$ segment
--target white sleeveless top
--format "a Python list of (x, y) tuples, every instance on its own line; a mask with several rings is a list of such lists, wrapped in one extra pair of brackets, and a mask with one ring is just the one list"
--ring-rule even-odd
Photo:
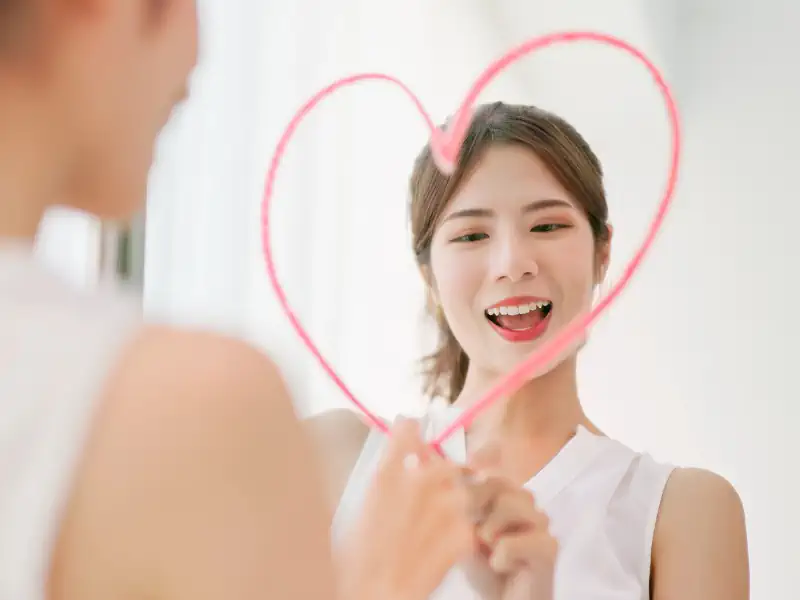
[[(549, 516), (551, 532), (560, 543), (555, 575), (554, 600), (648, 600), (652, 541), (662, 494), (673, 467), (657, 463), (647, 455), (638, 453), (609, 438), (594, 435), (581, 426), (577, 433), (546, 466), (524, 486), (535, 494), (538, 506)], [(334, 544), (342, 536), (359, 513), (363, 497), (384, 448), (386, 439), (381, 432), (373, 431), (369, 436), (344, 491), (333, 521)], [(462, 571), (458, 568), (451, 571), (430, 600), (477, 600), (481, 597), (471, 587)], [(458, 411), (450, 407), (434, 407), (423, 420), (426, 439), (430, 440), (458, 415)], [(466, 459), (465, 434), (460, 430), (442, 445), (450, 459), (463, 464)]]
[(11, 245), (0, 239), (0, 600), (43, 600), (54, 546), (76, 467), (89, 430), (99, 393), (123, 348), (139, 328), (138, 310), (135, 303), (110, 290), (82, 293), (73, 289), (36, 261), (28, 248)]

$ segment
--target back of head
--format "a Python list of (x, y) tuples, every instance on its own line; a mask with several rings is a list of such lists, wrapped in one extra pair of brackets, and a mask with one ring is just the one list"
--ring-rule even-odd
[(19, 0), (0, 0), (0, 50), (7, 52), (12, 38), (15, 27), (15, 22), (18, 18), (16, 13), (18, 13), (22, 4)]
[[(478, 166), (488, 150), (498, 146), (515, 146), (529, 150), (540, 160), (581, 209), (588, 221), (597, 248), (609, 241), (608, 212), (600, 162), (582, 136), (562, 118), (534, 106), (496, 103), (479, 106), (476, 110), (460, 152), (455, 172), (450, 176), (443, 175), (435, 165), (429, 145), (425, 147), (416, 160), (410, 180), (410, 214), (414, 253), (418, 264), (431, 286), (431, 245), (436, 231), (451, 200)], [(453, 403), (462, 390), (469, 365), (469, 358), (455, 337), (443, 314), (429, 303), (429, 309), (436, 321), (440, 336), (439, 348), (424, 360), (425, 392), (432, 397), (440, 396)]]
[(66, 0), (55, 2), (42, 0), (0, 0), (0, 83), (4, 92), (0, 102), (0, 158), (7, 167), (0, 170), (0, 179), (17, 178), (14, 187), (54, 205), (57, 201), (111, 219), (127, 218), (142, 207), (155, 141), (176, 103), (186, 95), (188, 77), (195, 64), (197, 49), (197, 26), (194, 0), (90, 0)]
[[(12, 519), (4, 534), (27, 542), (0, 548), (14, 553), (48, 539), (13, 577), (0, 582), (16, 598), (87, 598), (140, 596), (164, 598), (263, 598), (267, 597), (334, 598), (335, 586), (327, 537), (328, 516), (310, 451), (276, 369), (262, 354), (236, 341), (158, 328), (121, 334), (118, 345), (82, 353), (82, 346), (99, 345), (110, 328), (83, 297), (75, 301), (76, 320), (54, 328), (51, 307), (66, 311), (65, 299), (43, 287), (27, 264), (0, 297), (33, 298), (0, 314), (10, 323), (26, 309), (36, 314), (22, 334), (33, 351), (12, 346), (11, 359), (24, 374), (36, 373), (42, 399), (64, 406), (62, 413), (43, 414), (25, 391), (13, 395), (23, 409), (11, 412), (0, 448), (9, 451), (8, 437), (33, 452), (33, 460), (20, 453), (0, 459), (13, 466), (0, 488), (0, 509), (11, 515), (18, 506), (31, 520)], [(5, 236), (27, 236), (30, 219), (13, 220), (19, 214), (35, 215), (46, 204), (65, 203), (104, 218), (124, 219), (142, 206), (155, 140), (177, 102), (186, 94), (187, 79), (196, 61), (197, 27), (194, 0), (0, 0), (0, 244)], [(55, 372), (54, 336), (76, 360)], [(71, 482), (41, 494), (45, 477)], [(75, 453), (53, 460), (60, 440)], [(16, 336), (0, 335), (0, 342), (14, 344)], [(87, 380), (85, 387), (70, 387), (77, 379)], [(315, 577), (304, 577), (310, 560)], [(12, 367), (7, 382), (18, 384)]]

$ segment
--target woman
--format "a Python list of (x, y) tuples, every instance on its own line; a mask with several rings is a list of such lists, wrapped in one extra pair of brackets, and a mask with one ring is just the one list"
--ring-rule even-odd
[[(177, 101), (186, 94), (186, 81), (196, 61), (197, 27), (194, 0), (5, 0), (0, 3), (0, 423), (0, 598), (11, 600), (143, 599), (158, 600), (334, 599), (341, 584), (348, 600), (409, 599), (414, 580), (396, 576), (404, 546), (371, 546), (375, 574), (348, 564), (347, 577), (337, 580), (330, 555), (327, 512), (311, 454), (276, 368), (260, 353), (242, 343), (211, 334), (142, 325), (133, 303), (114, 290), (75, 292), (31, 258), (34, 237), (45, 210), (61, 203), (105, 219), (123, 220), (142, 208), (155, 139)], [(398, 522), (394, 514), (416, 516), (408, 507), (449, 506), (453, 517), (435, 527), (438, 543), (431, 545), (429, 576), (435, 579), (468, 552), (473, 524), (460, 467), (426, 456), (417, 431), (405, 425), (398, 430), (379, 473), (382, 486), (373, 492), (377, 508), (362, 520), (363, 526)], [(410, 454), (421, 457), (413, 473), (403, 467)]]
[[(445, 409), (432, 405), (424, 421), (428, 438), (434, 436), (514, 365), (557, 334), (575, 316), (588, 310), (609, 263), (611, 236), (600, 163), (582, 137), (562, 119), (533, 107), (497, 103), (480, 107), (470, 127), (455, 174), (446, 178), (436, 169), (428, 147), (418, 156), (411, 179), (411, 221), (415, 256), (426, 284), (442, 343), (426, 361), (426, 393), (447, 402)], [(446, 453), (455, 461), (471, 461), (476, 453), (492, 452), (494, 472), (519, 488), (531, 490), (549, 519), (560, 548), (555, 578), (555, 599), (743, 600), (748, 597), (748, 558), (742, 505), (734, 489), (718, 475), (695, 469), (673, 469), (604, 436), (585, 415), (576, 389), (577, 349), (445, 443)], [(336, 536), (345, 536), (361, 504), (362, 487), (370, 480), (373, 459), (384, 443), (379, 433), (368, 436), (365, 427), (350, 413), (329, 413), (316, 418), (311, 425), (327, 459), (331, 492), (339, 504), (333, 524)], [(471, 584), (456, 570), (442, 581), (435, 600), (466, 597)]]

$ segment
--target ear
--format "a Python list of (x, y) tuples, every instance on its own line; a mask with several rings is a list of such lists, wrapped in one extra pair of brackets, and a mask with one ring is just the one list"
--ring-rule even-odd
[(431, 310), (434, 310), (439, 304), (438, 292), (432, 272), (428, 265), (420, 265), (419, 270), (426, 287), (427, 295), (430, 305)]
[(600, 284), (605, 280), (610, 262), (611, 248), (614, 230), (612, 225), (608, 223), (608, 239), (599, 246), (597, 250), (597, 258), (596, 263), (597, 267), (596, 278), (596, 284)]

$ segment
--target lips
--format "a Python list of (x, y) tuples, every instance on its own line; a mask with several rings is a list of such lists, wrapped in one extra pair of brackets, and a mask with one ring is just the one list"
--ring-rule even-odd
[(549, 323), (553, 305), (549, 299), (528, 296), (509, 297), (491, 306), (485, 310), (485, 316), (496, 333), (506, 341), (516, 343), (533, 341), (545, 332)]

